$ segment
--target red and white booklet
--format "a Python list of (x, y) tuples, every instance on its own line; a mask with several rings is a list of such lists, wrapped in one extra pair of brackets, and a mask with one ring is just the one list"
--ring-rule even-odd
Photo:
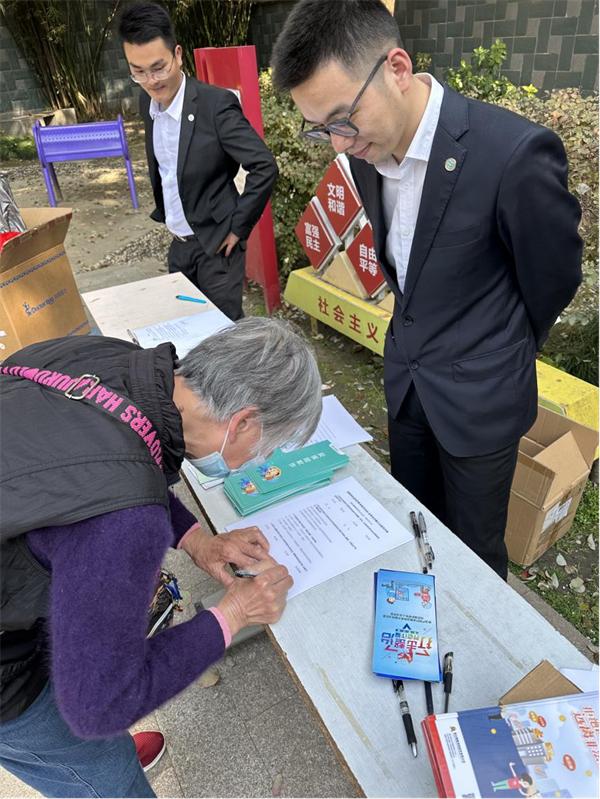
[(421, 722), (439, 797), (448, 797), (598, 797), (599, 728), (598, 691), (479, 709), (430, 716)]

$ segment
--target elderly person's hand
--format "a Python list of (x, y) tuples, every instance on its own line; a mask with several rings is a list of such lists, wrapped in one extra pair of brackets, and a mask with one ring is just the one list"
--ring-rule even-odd
[(269, 542), (257, 527), (244, 528), (217, 535), (198, 527), (189, 532), (181, 542), (180, 548), (187, 552), (197, 566), (205, 571), (227, 587), (234, 582), (234, 578), (226, 568), (230, 564), (234, 564), (240, 568), (253, 570), (257, 563), (267, 557), (269, 549)]
[(255, 563), (251, 570), (258, 576), (251, 578), (235, 578), (217, 607), (226, 619), (232, 636), (245, 627), (254, 624), (273, 624), (281, 617), (286, 603), (287, 593), (293, 584), (293, 580), (285, 566), (279, 564), (269, 556), (259, 563)]

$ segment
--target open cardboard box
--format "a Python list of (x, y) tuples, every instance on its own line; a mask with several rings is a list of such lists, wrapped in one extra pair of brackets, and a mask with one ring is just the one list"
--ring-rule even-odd
[(547, 698), (572, 694), (581, 692), (577, 686), (565, 677), (547, 660), (543, 660), (499, 699), (499, 705), (528, 701), (535, 701)]
[(520, 441), (518, 459), (510, 496), (506, 533), (506, 543), (510, 559), (525, 566), (530, 565), (570, 529), (593, 462), (598, 441), (598, 432), (539, 405), (537, 419), (532, 427)]
[(0, 360), (31, 343), (62, 336), (89, 333), (90, 327), (64, 246), (64, 242), (72, 215), (71, 208), (20, 208), (21, 213), (28, 230), (5, 243), (0, 253)]

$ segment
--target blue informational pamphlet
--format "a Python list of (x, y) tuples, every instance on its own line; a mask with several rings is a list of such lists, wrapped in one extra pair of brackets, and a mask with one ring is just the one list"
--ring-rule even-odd
[(375, 575), (375, 614), (372, 670), (376, 675), (398, 679), (410, 679), (439, 682), (442, 678), (439, 660), (435, 595), (435, 579), (433, 575), (380, 569)]

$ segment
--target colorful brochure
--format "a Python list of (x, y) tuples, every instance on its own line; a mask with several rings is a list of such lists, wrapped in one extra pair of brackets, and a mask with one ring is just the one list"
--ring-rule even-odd
[(437, 715), (428, 716), (422, 723), (429, 756), (440, 797), (497, 797), (504, 799), (511, 797), (597, 797), (599, 793), (599, 724), (598, 691)]
[(289, 452), (276, 450), (268, 461), (256, 467), (232, 474), (224, 480), (224, 491), (239, 514), (244, 516), (257, 511), (283, 499), (315, 489), (329, 483), (335, 470), (347, 464), (349, 460), (348, 456), (334, 448), (328, 440)]
[(435, 579), (433, 575), (380, 569), (375, 575), (375, 614), (372, 670), (376, 675), (398, 679), (410, 679), (439, 682), (442, 678), (439, 660), (435, 596)]

